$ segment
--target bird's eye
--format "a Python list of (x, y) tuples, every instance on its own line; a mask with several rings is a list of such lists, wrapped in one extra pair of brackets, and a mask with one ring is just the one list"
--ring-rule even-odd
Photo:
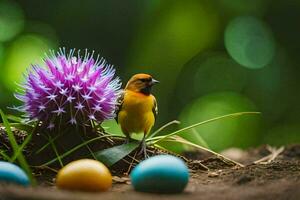
[(152, 80), (152, 78), (142, 78), (138, 79), (138, 80), (144, 83), (149, 82), (153, 81)]

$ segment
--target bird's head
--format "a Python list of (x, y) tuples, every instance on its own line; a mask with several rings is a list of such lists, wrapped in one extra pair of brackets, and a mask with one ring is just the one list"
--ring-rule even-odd
[(159, 83), (159, 81), (155, 80), (151, 75), (147, 74), (136, 74), (131, 77), (126, 86), (125, 89), (128, 90), (136, 92), (140, 92), (144, 94), (148, 95), (151, 93), (151, 89), (154, 84)]

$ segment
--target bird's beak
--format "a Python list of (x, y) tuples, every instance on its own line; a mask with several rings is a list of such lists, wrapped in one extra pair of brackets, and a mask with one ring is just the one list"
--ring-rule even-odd
[(154, 79), (152, 79), (151, 84), (151, 85), (155, 85), (155, 84), (159, 83), (159, 81)]

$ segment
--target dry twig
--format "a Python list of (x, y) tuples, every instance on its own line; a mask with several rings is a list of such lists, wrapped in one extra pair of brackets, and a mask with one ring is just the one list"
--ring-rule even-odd
[(267, 147), (267, 148), (270, 152), (270, 154), (254, 162), (254, 164), (267, 164), (271, 162), (279, 155), (284, 151), (284, 147), (282, 146), (279, 148), (278, 149), (274, 147), (268, 146)]

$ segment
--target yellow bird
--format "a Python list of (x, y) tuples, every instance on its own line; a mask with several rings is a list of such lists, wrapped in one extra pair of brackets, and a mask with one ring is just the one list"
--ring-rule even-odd
[(146, 145), (145, 140), (146, 135), (149, 133), (155, 122), (156, 117), (158, 113), (157, 103), (155, 97), (151, 94), (151, 90), (152, 86), (159, 82), (150, 75), (146, 74), (137, 74), (132, 76), (128, 82), (119, 99), (118, 104), (116, 120), (120, 125), (123, 132), (129, 141), (132, 133), (144, 133), (143, 138), (141, 142), (141, 150), (144, 154), (145, 157), (147, 157)]

